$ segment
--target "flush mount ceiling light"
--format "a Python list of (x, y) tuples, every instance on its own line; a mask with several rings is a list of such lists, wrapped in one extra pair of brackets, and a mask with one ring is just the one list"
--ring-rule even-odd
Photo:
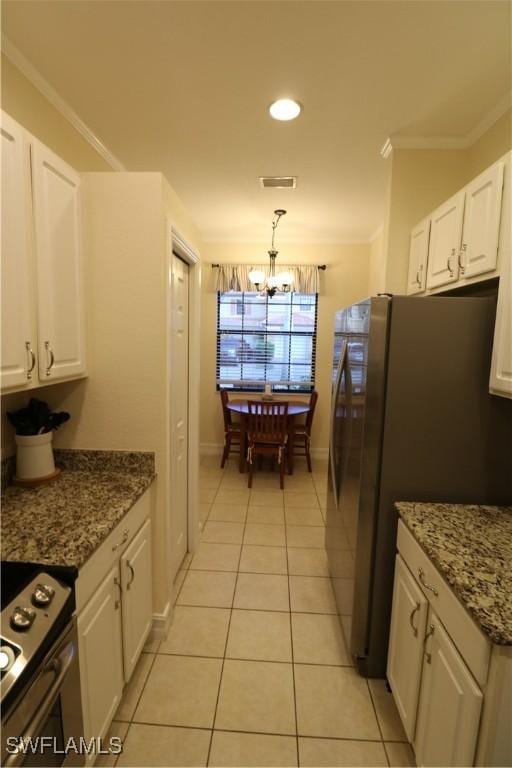
[(267, 276), (263, 271), (257, 270), (251, 270), (248, 275), (251, 282), (255, 287), (258, 292), (265, 292), (271, 299), (277, 291), (282, 292), (290, 292), (293, 281), (293, 277), (290, 272), (275, 273), (275, 263), (278, 252), (274, 247), (275, 231), (281, 217), (286, 214), (286, 210), (281, 209), (274, 210), (274, 218), (272, 222), (272, 235), (271, 248), (268, 252), (269, 256), (269, 270)]
[(295, 119), (300, 113), (302, 108), (300, 104), (294, 100), (284, 98), (286, 99), (280, 99), (272, 103), (269, 108), (269, 112), (274, 119), (281, 121), (289, 121)]

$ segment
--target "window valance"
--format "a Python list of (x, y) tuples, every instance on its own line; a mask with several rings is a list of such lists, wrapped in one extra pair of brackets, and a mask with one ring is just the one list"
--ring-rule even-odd
[[(252, 264), (219, 264), (217, 276), (217, 291), (222, 292), (234, 291), (241, 292), (250, 292), (255, 290), (254, 286), (249, 279), (249, 272), (254, 269), (263, 271), (266, 275), (268, 271), (268, 261), (267, 264), (260, 265)], [(275, 271), (286, 271), (291, 273), (293, 277), (293, 291), (306, 294), (314, 294), (319, 293), (319, 268), (315, 265), (296, 265), (280, 264)]]

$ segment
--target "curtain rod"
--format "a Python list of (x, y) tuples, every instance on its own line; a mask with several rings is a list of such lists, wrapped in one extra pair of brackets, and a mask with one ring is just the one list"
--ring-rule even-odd
[[(327, 269), (327, 265), (323, 264), (324, 265), (317, 265), (317, 269), (320, 270), (324, 271)], [(213, 263), (211, 264), (212, 268), (218, 268), (222, 265), (219, 263)], [(292, 265), (288, 265), (284, 264), (281, 266), (285, 267), (290, 266), (294, 266)], [(308, 265), (304, 265), (302, 266), (306, 266)]]

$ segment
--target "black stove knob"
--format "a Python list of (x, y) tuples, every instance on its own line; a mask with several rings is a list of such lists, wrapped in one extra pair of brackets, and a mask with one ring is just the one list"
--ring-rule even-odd
[(35, 588), (31, 598), (33, 605), (40, 608), (47, 607), (51, 602), (55, 594), (55, 590), (51, 586), (45, 585), (38, 583)]
[(32, 609), (18, 606), (14, 610), (10, 620), (11, 626), (15, 631), (27, 631), (31, 626), (37, 614)]

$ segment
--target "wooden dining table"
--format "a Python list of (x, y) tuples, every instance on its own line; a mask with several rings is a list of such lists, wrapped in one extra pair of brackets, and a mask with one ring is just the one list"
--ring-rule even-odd
[[(247, 401), (237, 400), (232, 400), (227, 403), (227, 407), (231, 412), (239, 414), (240, 418), (240, 446), (239, 469), (241, 473), (245, 471), (246, 465), (246, 455), (247, 447), (246, 443), (247, 423), (249, 410)], [(293, 474), (293, 453), (295, 426), (295, 418), (299, 416), (309, 413), (310, 408), (309, 404), (304, 402), (288, 402), (288, 430), (287, 453), (287, 462), (288, 474)], [(272, 402), (279, 402), (277, 399)]]

